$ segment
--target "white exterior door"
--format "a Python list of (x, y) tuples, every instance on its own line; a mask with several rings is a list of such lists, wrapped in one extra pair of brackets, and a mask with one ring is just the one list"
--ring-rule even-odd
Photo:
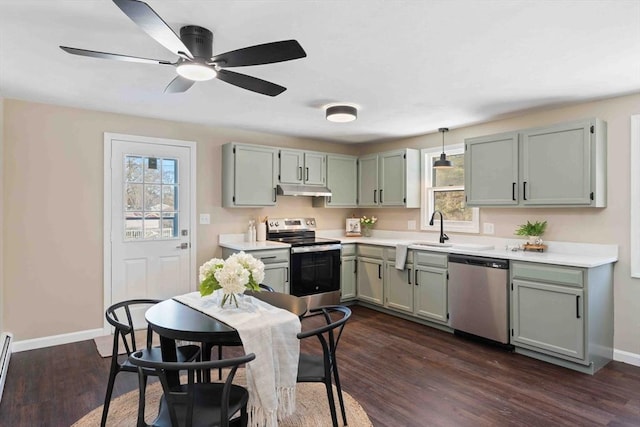
[(110, 240), (105, 246), (110, 246), (110, 265), (105, 265), (105, 271), (110, 268), (110, 284), (104, 283), (110, 290), (105, 289), (105, 306), (124, 300), (140, 298), (166, 299), (179, 294), (190, 292), (195, 286), (194, 251), (192, 247), (192, 210), (195, 191), (191, 166), (195, 144), (177, 145), (170, 141), (110, 134), (105, 136), (105, 156), (110, 156), (110, 170), (105, 171), (110, 177), (110, 204), (104, 209), (110, 216)]

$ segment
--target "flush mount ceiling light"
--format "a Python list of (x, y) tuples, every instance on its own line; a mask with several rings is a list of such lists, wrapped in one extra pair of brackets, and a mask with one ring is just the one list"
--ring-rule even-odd
[(343, 123), (350, 122), (356, 120), (357, 116), (357, 107), (350, 105), (331, 105), (326, 108), (326, 119), (332, 122)]
[(203, 81), (210, 80), (216, 77), (217, 73), (214, 67), (206, 64), (202, 64), (197, 62), (190, 62), (184, 61), (176, 67), (176, 70), (179, 75), (187, 79), (194, 81)]
[(446, 155), (444, 151), (444, 136), (445, 132), (447, 132), (450, 130), (447, 128), (439, 128), (438, 131), (442, 133), (442, 152), (440, 156), (440, 159), (435, 161), (433, 167), (436, 168), (452, 168), (453, 166), (451, 161), (446, 159)]

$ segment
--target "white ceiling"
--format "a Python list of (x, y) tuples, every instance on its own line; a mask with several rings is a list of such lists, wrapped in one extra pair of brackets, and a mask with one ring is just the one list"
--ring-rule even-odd
[[(278, 40), (297, 39), (308, 54), (307, 58), (282, 63), (232, 69), (285, 86), (289, 90), (274, 98), (250, 92), (217, 80), (198, 83), (184, 94), (163, 94), (164, 87), (175, 77), (174, 67), (103, 60), (70, 55), (59, 49), (58, 45), (173, 61), (177, 59), (140, 29), (109, 0), (0, 0), (0, 92), (1, 96), (90, 109), (342, 142), (369, 142), (435, 132), (439, 126), (454, 128), (505, 116), (528, 109), (640, 92), (640, 0), (558, 0), (554, 1), (478, 0), (399, 1), (385, 0), (194, 0), (190, 1), (146, 0), (149, 5), (176, 31), (188, 24), (206, 27), (214, 32), (214, 54)], [(360, 106), (359, 119), (345, 125), (325, 121), (323, 105), (332, 102), (350, 102)]]

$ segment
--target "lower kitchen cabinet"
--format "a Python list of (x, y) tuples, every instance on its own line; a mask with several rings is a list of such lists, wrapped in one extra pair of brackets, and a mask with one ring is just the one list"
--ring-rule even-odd
[(519, 352), (580, 370), (589, 373), (593, 373), (613, 358), (613, 311), (612, 268), (611, 264), (589, 269), (583, 268), (519, 262), (511, 262), (511, 335), (511, 341)]
[(382, 276), (383, 260), (359, 257), (357, 260), (358, 265), (357, 270), (357, 293), (360, 300), (379, 305), (383, 305), (383, 274)]
[[(289, 278), (289, 248), (285, 249), (273, 249), (250, 251), (245, 251), (253, 256), (257, 259), (261, 260), (265, 266), (265, 276), (263, 283), (271, 287), (277, 292), (290, 293)], [(241, 252), (236, 250), (226, 248), (222, 248), (222, 256), (225, 259), (234, 253)]]
[(396, 310), (412, 314), (414, 305), (413, 272), (413, 254), (410, 250), (407, 255), (406, 261), (402, 270), (396, 268), (395, 256), (396, 250), (388, 247), (385, 251), (384, 271), (385, 307)]
[(353, 299), (357, 297), (356, 288), (356, 275), (357, 269), (355, 244), (347, 244), (342, 246), (341, 267), (341, 301), (344, 301)]
[(448, 281), (448, 259), (446, 254), (421, 251), (416, 251), (414, 258), (415, 277), (414, 280), (414, 315), (428, 320), (446, 324), (448, 321)]

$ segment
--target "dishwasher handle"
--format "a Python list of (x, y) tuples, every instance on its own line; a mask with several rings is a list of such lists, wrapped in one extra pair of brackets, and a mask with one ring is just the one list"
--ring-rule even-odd
[(449, 263), (457, 263), (478, 266), (489, 268), (504, 269), (509, 269), (509, 264), (508, 260), (501, 259), (480, 257), (456, 254), (449, 254), (448, 259)]

